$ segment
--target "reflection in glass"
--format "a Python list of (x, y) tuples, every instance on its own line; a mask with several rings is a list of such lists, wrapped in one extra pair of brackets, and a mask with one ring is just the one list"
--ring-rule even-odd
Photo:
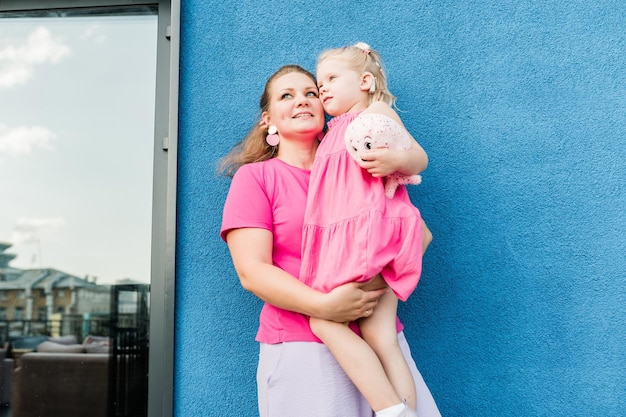
[[(112, 346), (120, 347), (112, 322), (132, 323), (134, 330), (124, 327), (126, 333), (137, 335), (137, 340), (124, 342), (125, 352), (141, 352), (141, 367), (147, 362), (147, 311), (149, 303), (152, 178), (157, 28), (156, 15), (98, 16), (34, 18), (0, 18), (0, 168), (3, 178), (0, 196), (0, 348), (0, 403), (16, 417), (23, 415), (56, 415), (123, 416), (126, 411), (111, 406), (107, 392), (112, 360)], [(125, 312), (129, 304), (116, 298), (119, 287), (134, 292), (141, 308)], [(126, 354), (123, 365), (134, 366), (138, 354)], [(17, 368), (13, 378), (3, 379), (2, 369)], [(41, 352), (58, 355), (53, 364), (50, 355), (43, 361)]]

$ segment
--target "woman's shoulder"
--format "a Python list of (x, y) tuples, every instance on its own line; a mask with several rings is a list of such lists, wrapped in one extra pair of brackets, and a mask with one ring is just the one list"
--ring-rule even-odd
[(248, 163), (243, 165), (239, 168), (235, 174), (245, 175), (249, 175), (257, 173), (260, 173), (269, 169), (275, 169), (280, 165), (277, 162), (278, 158), (272, 158), (267, 160), (255, 162)]
[(311, 171), (295, 167), (286, 163), (278, 158), (272, 158), (268, 160), (250, 163), (241, 166), (234, 175), (233, 180), (244, 177), (262, 179), (273, 178), (277, 175), (286, 175), (288, 171), (291, 175), (306, 174)]

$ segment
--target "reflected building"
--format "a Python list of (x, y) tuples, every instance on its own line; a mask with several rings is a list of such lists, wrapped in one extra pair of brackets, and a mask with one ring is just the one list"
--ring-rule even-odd
[(55, 317), (69, 315), (89, 315), (108, 314), (110, 307), (110, 286), (97, 284), (92, 280), (78, 277), (53, 268), (21, 269), (12, 267), (8, 264), (17, 256), (5, 251), (13, 245), (0, 242), (0, 321), (46, 321)]

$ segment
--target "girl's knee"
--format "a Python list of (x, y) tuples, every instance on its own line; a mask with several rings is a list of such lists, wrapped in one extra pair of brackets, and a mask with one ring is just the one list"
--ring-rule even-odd
[(400, 348), (397, 336), (397, 334), (390, 332), (372, 332), (366, 336), (366, 341), (376, 353), (380, 355), (382, 353), (390, 351), (398, 351)]

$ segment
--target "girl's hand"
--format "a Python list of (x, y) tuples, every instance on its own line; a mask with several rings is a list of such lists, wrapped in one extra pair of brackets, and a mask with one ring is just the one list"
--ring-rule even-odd
[(324, 295), (324, 307), (322, 313), (319, 318), (343, 323), (353, 321), (366, 316), (372, 312), (378, 303), (379, 298), (389, 290), (387, 288), (368, 290), (362, 289), (365, 284), (355, 283), (348, 283), (335, 288), (330, 292)]
[(403, 166), (407, 163), (406, 160), (408, 153), (404, 150), (384, 148), (371, 149), (373, 150), (363, 151), (360, 155), (362, 160), (358, 162), (361, 167), (369, 172), (373, 177), (384, 177), (402, 169)]

